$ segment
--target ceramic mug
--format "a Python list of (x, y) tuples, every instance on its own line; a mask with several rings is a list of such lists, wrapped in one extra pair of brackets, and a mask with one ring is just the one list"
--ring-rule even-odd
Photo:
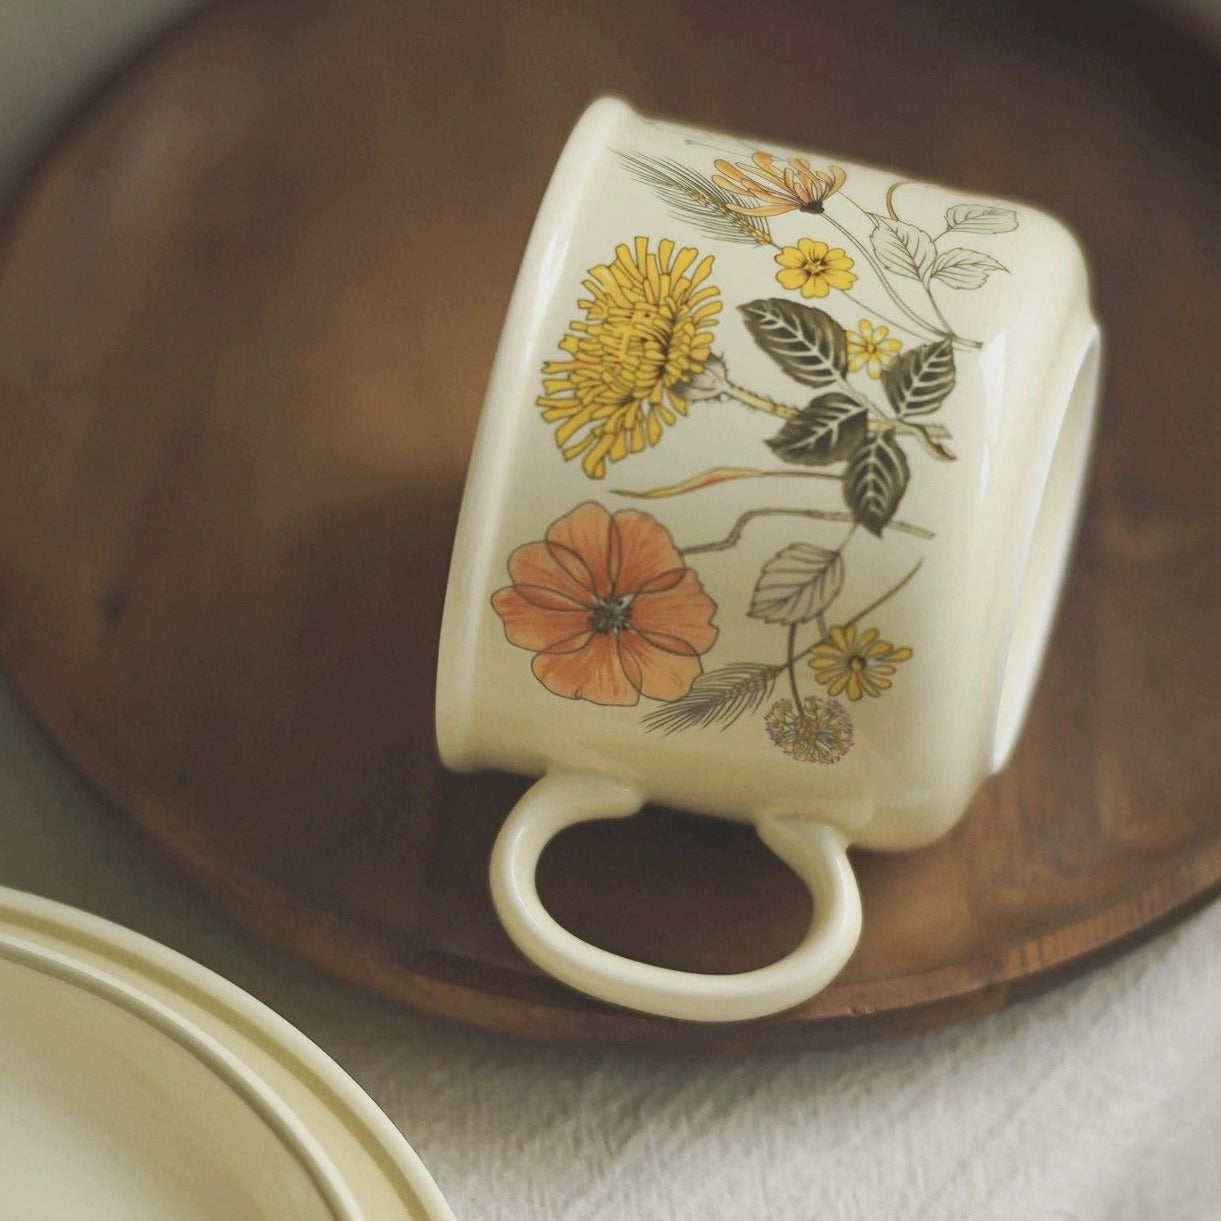
[[(437, 702), (438, 750), (450, 769), (497, 768), (540, 778), (507, 817), (490, 864), (494, 900), (505, 929), (529, 959), (577, 990), (638, 1011), (696, 1020), (745, 1020), (789, 1008), (823, 989), (849, 959), (859, 936), (862, 908), (846, 848), (911, 849), (941, 837), (961, 816), (981, 781), (1004, 765), (1018, 736), (1052, 623), (1084, 482), (1097, 400), (1099, 341), (1081, 249), (1065, 227), (1041, 212), (789, 149), (642, 119), (617, 100), (597, 101), (581, 119), (562, 154), (531, 236), (492, 373), (458, 524), (441, 633)], [(635, 813), (646, 800), (749, 824), (810, 888), (815, 915), (801, 945), (777, 963), (736, 975), (700, 975), (631, 960), (587, 944), (557, 924), (540, 902), (533, 879), (541, 850), (565, 826)]]

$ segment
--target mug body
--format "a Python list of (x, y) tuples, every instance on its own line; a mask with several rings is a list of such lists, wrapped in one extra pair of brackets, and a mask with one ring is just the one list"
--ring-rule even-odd
[(1099, 344), (1080, 247), (1061, 224), (1038, 211), (779, 146), (645, 120), (610, 99), (588, 110), (565, 148), (530, 240), (491, 378), (458, 525), (442, 627), (436, 729), (442, 760), (456, 771), (488, 766), (534, 776), (559, 768), (614, 776), (661, 803), (733, 819), (815, 813), (853, 842), (884, 849), (917, 846), (945, 832), (1016, 741), (1050, 629), (1083, 485), (1096, 401)]

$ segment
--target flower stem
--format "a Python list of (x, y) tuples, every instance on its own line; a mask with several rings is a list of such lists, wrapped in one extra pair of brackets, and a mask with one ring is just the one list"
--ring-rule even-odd
[[(915, 437), (920, 444), (938, 461), (950, 460), (952, 456), (944, 450), (938, 448), (929, 434), (929, 427), (889, 418), (870, 420), (867, 426), (869, 433), (882, 433), (891, 432), (899, 435)], [(940, 427), (939, 432), (940, 439), (948, 436), (948, 431)]]
[[(928, 283), (921, 279), (921, 285), (937, 320), (937, 325), (932, 324), (907, 306), (892, 287), (884, 269), (869, 250), (852, 233), (829, 214), (824, 212), (824, 218), (829, 222), (851, 243), (873, 268), (886, 292), (905, 314), (925, 332), (950, 338), (955, 345), (963, 348), (980, 349), (982, 342), (959, 336), (948, 323), (933, 297)], [(892, 219), (898, 221), (899, 217), (893, 206), (893, 193), (902, 183), (895, 183), (887, 193), (887, 209)], [(859, 208), (858, 204), (845, 195), (846, 200)], [(867, 210), (861, 209), (867, 215)]]
[[(858, 391), (842, 375), (838, 375), (836, 383), (837, 387), (858, 405), (866, 410), (880, 422), (884, 421), (889, 422), (892, 418), (880, 407)], [(876, 431), (879, 430), (871, 423), (871, 430)]]
[(815, 623), (819, 634), (815, 642), (806, 649), (805, 652), (810, 652), (820, 644), (828, 640), (830, 633), (826, 618), (825, 612), (820, 612), (815, 618)]
[(977, 341), (967, 340), (957, 336), (943, 314), (933, 296), (930, 284), (926, 281), (922, 281), (925, 293), (937, 319), (946, 335), (963, 344), (977, 348), (983, 346)]
[(795, 710), (800, 716), (802, 708), (802, 703), (798, 688), (795, 668), (797, 656), (795, 652), (795, 641), (798, 624), (794, 623), (789, 625), (787, 644), (787, 660), (786, 664)]
[(901, 180), (892, 184), (886, 193), (885, 202), (888, 213), (892, 220), (897, 221), (901, 219), (897, 211), (894, 206), (894, 195), (901, 186), (908, 184), (912, 180)]
[(726, 380), (725, 393), (750, 408), (784, 419), (791, 419), (799, 414), (799, 409), (781, 404)]
[(822, 216), (851, 243), (872, 267), (884, 289), (901, 311), (923, 331), (938, 334), (938, 329), (912, 310), (895, 291), (891, 285), (885, 271), (872, 254), (851, 232), (825, 211)]
[[(840, 625), (844, 627), (850, 626), (859, 622), (898, 593), (911, 581), (922, 565), (924, 559), (920, 559), (901, 580), (853, 616)], [(809, 654), (827, 635), (825, 620), (820, 618), (818, 622), (820, 637), (798, 654), (798, 658)]]
[(849, 292), (842, 290), (844, 296), (864, 312), (873, 316), (893, 328), (922, 339), (926, 338), (924, 332), (917, 329), (909, 323), (900, 322), (865, 303)]

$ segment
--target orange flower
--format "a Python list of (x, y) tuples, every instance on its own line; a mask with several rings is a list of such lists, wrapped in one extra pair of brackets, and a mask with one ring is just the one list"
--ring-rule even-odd
[(543, 540), (530, 542), (514, 550), (507, 565), (513, 585), (498, 590), (491, 600), (511, 644), (536, 652), (531, 669), (542, 684), (554, 694), (605, 705), (636, 705), (640, 695), (667, 701), (682, 698), (702, 671), (700, 656), (711, 648), (719, 632), (710, 622), (717, 609), (693, 571), (685, 566), (667, 531), (652, 516), (631, 509), (612, 514), (595, 502), (586, 502), (550, 525)]
[(824, 201), (844, 185), (847, 176), (841, 167), (831, 164), (826, 171), (814, 170), (805, 158), (790, 157), (782, 168), (771, 154), (756, 152), (752, 158), (752, 163), (735, 165), (721, 158), (714, 161), (718, 172), (711, 180), (723, 189), (760, 202), (750, 205), (729, 205), (733, 211), (752, 216), (769, 217), (793, 211), (817, 214), (824, 212)]

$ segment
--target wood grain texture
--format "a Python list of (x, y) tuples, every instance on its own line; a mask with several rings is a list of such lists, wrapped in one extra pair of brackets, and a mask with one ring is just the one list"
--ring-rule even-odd
[[(1221, 886), (1221, 523), (1217, 501), (1219, 264), (1215, 231), (1221, 97), (1214, 62), (1149, 14), (1097, 2), (1016, 17), (1010, 5), (901, 3), (514, 5), (254, 1), (217, 4), (146, 55), (62, 135), (10, 210), (0, 249), (0, 659), (52, 739), (207, 893), (263, 935), (330, 971), (414, 1006), (539, 1039), (667, 1041), (705, 1047), (826, 1044), (909, 1030), (986, 1012), (1076, 972), (1206, 900)], [(866, 915), (861, 950), (834, 987), (790, 1014), (741, 1027), (699, 1028), (609, 1010), (539, 976), (499, 932), (485, 888), (489, 845), (522, 780), (444, 776), (432, 752), (432, 684), (444, 577), (464, 466), (500, 322), (536, 204), (568, 129), (590, 97), (609, 90), (656, 114), (753, 132), (1033, 202), (1067, 218), (1088, 246), (1110, 350), (1104, 424), (1083, 536), (1038, 701), (1016, 759), (945, 842), (908, 856), (857, 855)], [(744, 829), (653, 810), (638, 819), (568, 831), (545, 856), (540, 886), (558, 916), (585, 937), (618, 951), (693, 970), (740, 970), (784, 953), (809, 918), (803, 889)]]

